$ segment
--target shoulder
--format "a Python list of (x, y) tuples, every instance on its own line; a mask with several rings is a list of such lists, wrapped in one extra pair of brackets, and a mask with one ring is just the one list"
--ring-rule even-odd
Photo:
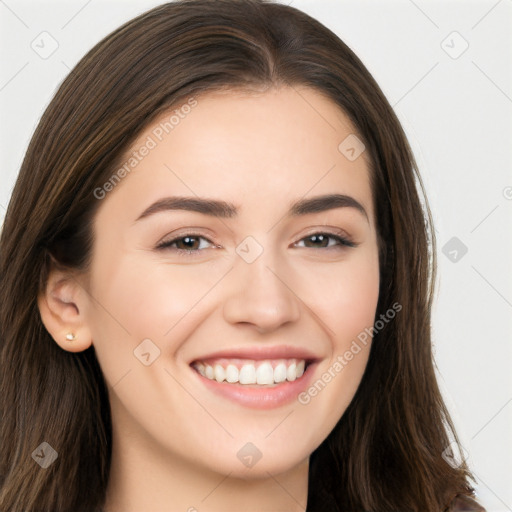
[(486, 512), (486, 510), (476, 501), (472, 498), (468, 496), (458, 494), (453, 500), (448, 508), (443, 512)]

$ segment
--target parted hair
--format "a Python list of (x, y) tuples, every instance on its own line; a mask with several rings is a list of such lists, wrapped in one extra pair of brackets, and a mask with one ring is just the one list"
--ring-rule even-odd
[[(450, 444), (459, 442), (436, 380), (431, 341), (431, 311), (436, 271), (436, 249), (431, 215), (414, 157), (395, 113), (367, 68), (340, 38), (316, 20), (291, 6), (263, 0), (181, 0), (160, 5), (125, 23), (92, 48), (63, 81), (38, 124), (25, 155), (6, 214), (0, 244), (0, 510), (6, 512), (89, 512), (101, 509), (105, 499), (111, 460), (112, 425), (106, 384), (93, 347), (77, 354), (60, 349), (43, 326), (36, 299), (45, 287), (52, 260), (66, 268), (87, 272), (94, 242), (93, 219), (100, 203), (93, 193), (109, 179), (132, 142), (156, 118), (187, 98), (218, 90), (259, 90), (275, 87), (308, 86), (333, 101), (350, 120), (367, 149), (379, 245), (380, 288), (376, 319), (396, 303), (402, 306), (400, 313), (373, 337), (368, 363), (357, 393), (331, 433), (310, 456), (307, 511), (438, 512), (446, 508), (457, 493), (473, 497), (472, 476), (466, 464), (448, 464), (442, 454)], [(56, 461), (43, 470), (30, 455), (45, 440), (60, 454)]]

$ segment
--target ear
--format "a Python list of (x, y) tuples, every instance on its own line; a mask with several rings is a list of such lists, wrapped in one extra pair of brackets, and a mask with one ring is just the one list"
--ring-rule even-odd
[(38, 305), (42, 321), (47, 330), (59, 346), (69, 352), (80, 352), (90, 347), (92, 343), (92, 336), (85, 317), (86, 305), (88, 301), (87, 292), (73, 274), (62, 270), (52, 269), (49, 274), (46, 287), (38, 296)]

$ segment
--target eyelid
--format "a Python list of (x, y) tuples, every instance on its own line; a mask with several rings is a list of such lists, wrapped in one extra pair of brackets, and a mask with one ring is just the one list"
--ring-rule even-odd
[[(221, 247), (213, 241), (209, 239), (210, 234), (207, 236), (203, 233), (194, 231), (192, 227), (180, 233), (172, 234), (165, 237), (157, 244), (156, 249), (166, 249), (168, 245), (175, 243), (180, 240), (189, 236), (192, 237), (205, 239), (215, 247), (217, 248)], [(192, 250), (190, 251), (186, 250), (175, 249), (176, 252), (200, 252), (202, 251)]]
[(355, 247), (360, 243), (356, 243), (351, 235), (346, 231), (340, 228), (333, 226), (316, 226), (307, 231), (306, 234), (302, 235), (299, 241), (310, 236), (317, 234), (324, 234), (335, 237), (338, 237), (349, 243)]
[(338, 242), (333, 245), (325, 247), (302, 247), (308, 249), (324, 251), (345, 250), (343, 249), (354, 248), (360, 244), (353, 242), (347, 237), (334, 233), (326, 231), (317, 231), (303, 237), (298, 241), (293, 244), (294, 246), (313, 236), (321, 235), (326, 237), (326, 238), (335, 240)]

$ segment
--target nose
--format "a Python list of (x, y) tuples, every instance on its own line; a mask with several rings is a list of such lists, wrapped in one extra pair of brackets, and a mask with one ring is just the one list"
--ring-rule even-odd
[(235, 263), (235, 267), (229, 275), (230, 287), (228, 296), (224, 303), (223, 312), (225, 320), (232, 324), (249, 324), (261, 334), (273, 331), (286, 324), (296, 322), (300, 317), (300, 306), (301, 300), (293, 290), (293, 283), (285, 278), (290, 275), (282, 271), (282, 267), (276, 266), (276, 260), (270, 253), (271, 251), (265, 250), (254, 262), (248, 263), (241, 258)]

